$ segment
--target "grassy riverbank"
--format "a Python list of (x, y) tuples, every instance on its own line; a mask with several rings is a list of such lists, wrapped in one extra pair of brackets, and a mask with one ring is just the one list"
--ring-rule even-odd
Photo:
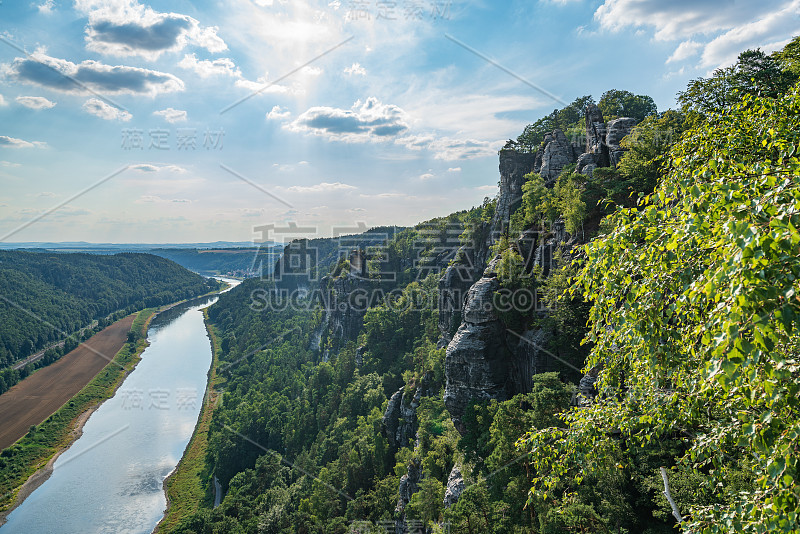
[(76, 429), (82, 414), (95, 408), (105, 400), (111, 397), (127, 375), (141, 359), (141, 354), (147, 346), (146, 335), (148, 325), (157, 310), (153, 308), (148, 308), (137, 313), (130, 330), (133, 334), (107, 365), (75, 396), (39, 425), (31, 427), (30, 431), (13, 445), (3, 450), (0, 456), (0, 521), (17, 503), (18, 494), (24, 483), (37, 471), (47, 465), (48, 461), (61, 450), (69, 446), (79, 433)]
[(213, 503), (213, 494), (210, 474), (205, 466), (205, 458), (208, 442), (208, 432), (213, 412), (219, 398), (222, 379), (216, 372), (220, 347), (220, 341), (215, 327), (208, 322), (207, 307), (203, 312), (207, 331), (211, 342), (212, 352), (212, 362), (208, 375), (208, 380), (200, 415), (193, 434), (177, 467), (164, 482), (164, 486), (167, 499), (167, 509), (164, 517), (155, 530), (156, 534), (168, 532), (184, 519), (197, 511), (200, 506), (211, 507)]

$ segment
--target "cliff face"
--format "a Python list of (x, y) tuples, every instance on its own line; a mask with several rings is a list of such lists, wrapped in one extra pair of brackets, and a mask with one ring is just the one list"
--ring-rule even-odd
[[(468, 291), (463, 310), (463, 320), (456, 333), (447, 346), (445, 364), (445, 385), (444, 402), (457, 429), (462, 433), (466, 430), (461, 420), (471, 400), (506, 400), (517, 394), (530, 392), (533, 375), (553, 370), (555, 362), (549, 352), (544, 347), (552, 336), (548, 330), (536, 328), (518, 334), (507, 328), (498, 316), (494, 302), (494, 294), (500, 288), (495, 268), (499, 258), (494, 258), (479, 279)], [(552, 259), (556, 249), (569, 250), (577, 241), (565, 232), (563, 223), (555, 223), (550, 233), (543, 235), (533, 232), (527, 232), (521, 236), (519, 251), (529, 269), (538, 266), (546, 277), (552, 268)], [(533, 313), (547, 313), (534, 307)]]
[(434, 383), (433, 374), (429, 371), (422, 379), (412, 394), (408, 394), (403, 387), (393, 394), (389, 401), (382, 419), (382, 431), (392, 448), (399, 448), (408, 446), (412, 441), (417, 439), (418, 424), (416, 412), (422, 398), (431, 396), (441, 388), (441, 383)]
[(524, 176), (541, 166), (541, 154), (538, 154), (539, 162), (537, 167), (537, 153), (521, 153), (510, 151), (501, 151), (499, 161), (500, 182), (496, 208), (492, 224), (492, 231), (497, 232), (503, 231), (503, 223), (507, 224), (513, 211), (520, 205), (522, 198), (522, 185), (525, 181)]
[(507, 399), (511, 393), (508, 388), (509, 363), (513, 356), (506, 345), (504, 326), (495, 313), (492, 296), (500, 288), (495, 273), (491, 265), (482, 278), (469, 289), (464, 309), (464, 319), (455, 335), (448, 345), (446, 353), (445, 366), (446, 383), (444, 397), (444, 403), (450, 414), (457, 429), (461, 432), (465, 430), (461, 420), (470, 400)]
[[(544, 348), (551, 338), (551, 333), (543, 329), (534, 328), (520, 334), (507, 329), (496, 313), (492, 295), (500, 288), (494, 270), (496, 257), (482, 273), (477, 264), (468, 272), (474, 280), (463, 300), (462, 309), (440, 311), (441, 342), (447, 342), (445, 369), (446, 383), (444, 401), (457, 429), (462, 433), (466, 430), (461, 420), (470, 401), (492, 399), (505, 400), (516, 394), (530, 391), (533, 375), (554, 369), (554, 357)], [(567, 164), (576, 163), (576, 171), (591, 177), (595, 168), (618, 164), (624, 152), (619, 143), (636, 124), (633, 118), (619, 118), (606, 123), (599, 108), (592, 104), (587, 108), (585, 122), (586, 146), (578, 146), (569, 142), (563, 132), (556, 130), (546, 136), (542, 146), (533, 154), (505, 150), (500, 153), (500, 189), (490, 234), (483, 246), (485, 257), (495, 239), (507, 231), (511, 215), (520, 204), (525, 175), (531, 171), (539, 173), (550, 187)], [(566, 254), (579, 240), (565, 231), (563, 223), (555, 222), (547, 235), (536, 231), (527, 231), (520, 236), (516, 246), (525, 263), (528, 273), (537, 265), (545, 278), (551, 272), (557, 248)], [(452, 294), (462, 290), (467, 281), (455, 278), (455, 266), (451, 266), (440, 281), (440, 302), (454, 304)], [(463, 320), (451, 340), (446, 329), (459, 314)], [(545, 309), (539, 308), (532, 313), (547, 313)]]
[(439, 348), (447, 346), (462, 321), (462, 314), (468, 291), (482, 276), (489, 257), (491, 246), (507, 229), (511, 214), (520, 206), (522, 199), (522, 186), (525, 182), (525, 175), (541, 168), (542, 153), (522, 153), (511, 151), (501, 151), (499, 157), (500, 184), (496, 207), (491, 223), (482, 223), (473, 230), (473, 242), (460, 248), (456, 256), (459, 260), (447, 267), (439, 282), (439, 329), (441, 336), (439, 342)]

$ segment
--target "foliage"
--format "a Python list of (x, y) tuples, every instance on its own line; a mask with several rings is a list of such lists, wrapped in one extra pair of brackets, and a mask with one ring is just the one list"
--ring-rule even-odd
[(785, 93), (798, 78), (797, 73), (791, 70), (797, 66), (797, 38), (786, 50), (770, 57), (759, 50), (749, 50), (741, 53), (736, 64), (729, 67), (715, 70), (710, 78), (701, 78), (691, 81), (685, 91), (679, 92), (678, 99), (684, 113), (702, 117), (737, 104), (747, 95), (757, 95), (773, 98)]
[[(102, 401), (112, 396), (129, 372), (134, 368), (147, 345), (146, 339), (137, 336), (137, 341), (126, 343), (103, 370), (99, 373), (75, 396), (44, 421), (36, 427), (35, 432), (29, 432), (13, 445), (4, 449), (0, 455), (0, 511), (4, 511), (13, 505), (16, 495), (23, 483), (58, 451), (69, 444), (74, 438), (73, 430), (80, 415)], [(131, 327), (131, 331), (140, 333), (145, 331), (155, 311), (154, 309), (146, 309), (139, 312)]]
[(561, 109), (556, 109), (548, 115), (526, 126), (515, 142), (511, 141), (506, 147), (525, 152), (532, 152), (536, 150), (543, 140), (545, 135), (558, 128), (566, 132), (572, 127), (581, 124), (585, 116), (586, 107), (595, 102), (591, 96), (587, 95), (575, 99), (573, 102)]
[(619, 117), (630, 117), (636, 119), (637, 122), (641, 122), (647, 117), (656, 115), (657, 111), (657, 107), (652, 98), (646, 95), (635, 95), (629, 91), (612, 89), (604, 92), (598, 104), (603, 116), (606, 121)]
[[(557, 498), (563, 508), (570, 500), (568, 487), (607, 470), (609, 459), (621, 454), (623, 468), (635, 451), (641, 451), (664, 439), (678, 439), (685, 451), (672, 469), (682, 477), (694, 477), (711, 502), (694, 499), (678, 503), (687, 518), (682, 527), (691, 532), (798, 532), (797, 450), (800, 445), (800, 364), (796, 361), (800, 304), (796, 295), (800, 264), (796, 250), (800, 240), (800, 162), (796, 153), (800, 128), (800, 95), (796, 86), (788, 95), (776, 99), (748, 96), (687, 132), (672, 151), (666, 179), (640, 207), (621, 210), (614, 215), (614, 230), (587, 246), (586, 259), (579, 274), (580, 289), (592, 303), (589, 340), (595, 343), (586, 367), (601, 365), (598, 400), (587, 408), (570, 412), (565, 418), (566, 428), (534, 432), (525, 439), (538, 474), (533, 483), (532, 500)], [(735, 480), (740, 472), (753, 472), (754, 484), (744, 487)]]
[[(72, 254), (14, 251), (0, 251), (0, 370), (0, 394), (34, 369), (53, 362), (95, 332), (121, 317), (146, 307), (158, 306), (206, 293), (220, 286), (216, 280), (205, 279), (168, 260), (147, 254), (124, 253), (113, 255)], [(53, 347), (43, 359), (27, 368), (15, 370), (9, 368), (15, 363), (47, 347)], [(55, 345), (67, 338), (63, 349)]]
[(581, 228), (587, 212), (586, 204), (582, 198), (583, 184), (586, 180), (583, 175), (567, 172), (560, 175), (553, 188), (547, 188), (542, 178), (538, 174), (532, 173), (526, 175), (527, 181), (522, 185), (523, 197), (522, 201), (523, 217), (523, 226), (549, 226), (559, 217), (564, 219), (567, 232), (575, 235)]
[(622, 140), (621, 146), (627, 150), (617, 168), (623, 178), (624, 184), (621, 188), (631, 192), (642, 192), (647, 194), (653, 191), (660, 176), (659, 172), (662, 161), (662, 156), (666, 154), (671, 146), (678, 141), (685, 128), (685, 118), (682, 113), (672, 110), (668, 110), (659, 116), (650, 116), (646, 118), (632, 130), (630, 134)]
[(773, 53), (773, 57), (779, 60), (784, 70), (789, 72), (800, 78), (800, 36), (796, 36), (783, 49)]

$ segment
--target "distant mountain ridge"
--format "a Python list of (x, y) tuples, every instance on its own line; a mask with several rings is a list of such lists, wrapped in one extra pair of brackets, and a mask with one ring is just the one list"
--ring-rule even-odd
[[(221, 241), (198, 243), (93, 243), (82, 241), (69, 241), (67, 242), (0, 242), (0, 249), (4, 250), (19, 249), (44, 249), (57, 251), (62, 250), (88, 251), (103, 250), (128, 251), (137, 251), (157, 249), (206, 249), (229, 248), (251, 248), (257, 246), (251, 241)], [(264, 243), (263, 245), (269, 246), (275, 243)]]

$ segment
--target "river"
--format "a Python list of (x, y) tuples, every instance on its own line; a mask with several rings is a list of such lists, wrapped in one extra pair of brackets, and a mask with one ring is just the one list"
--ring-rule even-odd
[[(93, 413), (84, 426), (82, 436), (56, 460), (52, 475), (9, 515), (0, 533), (53, 534), (150, 533), (162, 517), (167, 502), (161, 484), (177, 464), (190, 438), (199, 415), (211, 360), (211, 349), (201, 310), (217, 301), (217, 296), (192, 300), (158, 315), (151, 323), (147, 334), (150, 345), (143, 352), (141, 361), (116, 392)], [(238, 281), (225, 279), (236, 286)]]

